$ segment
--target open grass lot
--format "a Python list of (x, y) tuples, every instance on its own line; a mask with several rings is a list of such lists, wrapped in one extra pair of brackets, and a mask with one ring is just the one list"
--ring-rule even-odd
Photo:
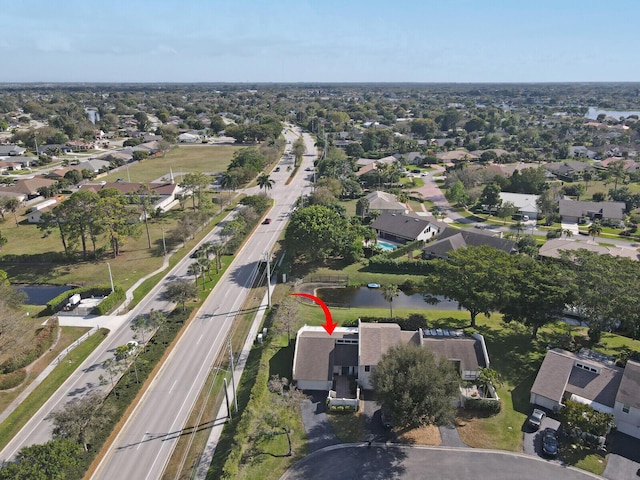
[(109, 182), (113, 182), (118, 178), (122, 178), (128, 181), (129, 176), (132, 182), (146, 182), (158, 180), (163, 177), (169, 178), (170, 168), (179, 182), (180, 174), (197, 171), (211, 173), (225, 171), (235, 151), (242, 147), (235, 146), (199, 145), (192, 146), (175, 146), (163, 157), (157, 157), (146, 159), (141, 162), (135, 163), (128, 167), (128, 174), (126, 168), (122, 168), (100, 179)]

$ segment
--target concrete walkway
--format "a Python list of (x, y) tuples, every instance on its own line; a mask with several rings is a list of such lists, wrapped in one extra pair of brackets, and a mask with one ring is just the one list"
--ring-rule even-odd
[(457, 428), (453, 425), (449, 426), (439, 426), (439, 428), (441, 439), (441, 446), (452, 447), (465, 448), (469, 448), (460, 438)]

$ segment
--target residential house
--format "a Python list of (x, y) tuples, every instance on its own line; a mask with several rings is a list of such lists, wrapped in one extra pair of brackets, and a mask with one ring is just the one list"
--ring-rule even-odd
[(81, 152), (94, 149), (96, 144), (92, 142), (88, 142), (80, 140), (75, 140), (67, 142), (66, 146), (70, 148), (74, 152)]
[(32, 178), (20, 179), (14, 184), (4, 188), (3, 192), (10, 192), (25, 196), (28, 199), (34, 198), (39, 196), (38, 189), (55, 185), (57, 182), (54, 180), (41, 177), (34, 177)]
[(573, 146), (569, 147), (569, 152), (571, 157), (579, 157), (591, 159), (595, 159), (598, 154), (596, 151), (588, 149), (588, 148), (582, 145)]
[(15, 145), (0, 145), (0, 157), (9, 156), (19, 156), (23, 155), (26, 151), (26, 149)]
[(530, 403), (555, 411), (561, 409), (567, 399), (588, 405), (598, 411), (614, 415), (614, 421), (618, 430), (633, 437), (640, 438), (640, 363), (628, 359), (625, 368), (618, 367), (611, 357), (585, 349), (576, 354), (560, 349), (553, 349), (547, 351), (530, 392)]
[(38, 155), (46, 155), (53, 156), (72, 153), (73, 152), (72, 148), (66, 145), (56, 144), (47, 144), (38, 147), (36, 151)]
[(331, 390), (341, 376), (355, 376), (359, 385), (365, 389), (371, 389), (371, 374), (384, 355), (394, 346), (406, 344), (414, 344), (431, 350), (435, 355), (445, 357), (453, 362), (462, 379), (473, 380), (477, 378), (482, 368), (488, 367), (490, 363), (487, 349), (482, 334), (473, 334), (470, 338), (461, 330), (431, 329), (412, 331), (403, 331), (397, 323), (367, 323), (359, 322), (358, 327), (336, 327), (331, 337), (320, 327), (303, 326), (297, 333), (293, 364), (293, 379), (299, 388), (305, 390)]
[(45, 175), (47, 178), (54, 179), (58, 180), (63, 178), (67, 173), (71, 171), (75, 171), (82, 172), (82, 167), (78, 165), (72, 166), (64, 167), (52, 170)]
[(441, 161), (445, 163), (457, 163), (465, 161), (471, 161), (476, 160), (480, 157), (466, 150), (452, 150), (454, 151), (442, 152), (436, 153), (436, 157)]
[(398, 201), (395, 195), (381, 191), (374, 191), (365, 196), (365, 197), (368, 202), (368, 206), (364, 213), (366, 215), (375, 210), (384, 213), (393, 213), (404, 214), (408, 212), (408, 208), (405, 204)]
[(21, 170), (22, 168), (22, 164), (18, 162), (4, 161), (0, 161), (0, 172), (9, 171), (14, 171)]
[(597, 170), (589, 163), (577, 161), (566, 161), (564, 162), (554, 162), (545, 164), (543, 168), (551, 173), (561, 180), (570, 182), (582, 180), (584, 173), (588, 172), (592, 174)]
[(178, 141), (182, 143), (194, 143), (198, 142), (202, 139), (199, 135), (195, 135), (190, 133), (181, 133), (177, 138)]
[(91, 158), (93, 159), (84, 160), (80, 162), (78, 166), (83, 170), (88, 170), (93, 173), (99, 173), (103, 171), (108, 171), (110, 167), (110, 162), (106, 160)]
[(41, 220), (43, 214), (50, 211), (58, 204), (59, 200), (56, 198), (51, 198), (31, 207), (27, 214), (27, 221), (30, 223), (39, 223)]
[(573, 251), (581, 249), (585, 249), (603, 255), (607, 255), (623, 257), (638, 261), (640, 257), (636, 248), (632, 248), (621, 246), (612, 245), (608, 246), (602, 245), (590, 240), (582, 240), (562, 238), (549, 239), (539, 248), (538, 255), (545, 258), (553, 258), (560, 259), (562, 252)]
[(613, 222), (618, 223), (625, 219), (625, 212), (626, 206), (624, 202), (606, 202), (576, 201), (562, 198), (559, 202), (559, 213), (563, 223), (578, 223), (581, 218), (587, 218), (593, 221), (598, 220)]
[(511, 254), (515, 249), (516, 243), (512, 240), (503, 239), (492, 234), (478, 232), (467, 230), (461, 230), (448, 227), (439, 235), (437, 240), (424, 246), (423, 249), (423, 259), (448, 258), (449, 253), (460, 248), (465, 248), (471, 246), (478, 246), (487, 245)]
[(503, 204), (509, 202), (513, 204), (518, 209), (518, 213), (524, 216), (528, 216), (532, 220), (537, 219), (538, 213), (537, 201), (539, 197), (539, 195), (502, 192), (499, 195)]
[(395, 154), (394, 157), (399, 161), (403, 161), (407, 164), (412, 165), (421, 165), (425, 157), (424, 153), (418, 152), (407, 152), (409, 153)]
[[(165, 183), (150, 183), (146, 185), (158, 196), (156, 203), (152, 206), (153, 210), (167, 211), (173, 207), (182, 193), (184, 189), (174, 182), (169, 182)], [(124, 195), (132, 195), (141, 188), (144, 184), (135, 182), (120, 182), (106, 183), (96, 184), (85, 184), (80, 186), (80, 190), (91, 190), (97, 192), (103, 189), (114, 188)]]
[(417, 240), (425, 241), (437, 235), (442, 227), (435, 222), (424, 217), (419, 216), (413, 213), (406, 214), (386, 212), (382, 214), (372, 222), (371, 227), (375, 229), (379, 238), (389, 240), (398, 243), (405, 243)]

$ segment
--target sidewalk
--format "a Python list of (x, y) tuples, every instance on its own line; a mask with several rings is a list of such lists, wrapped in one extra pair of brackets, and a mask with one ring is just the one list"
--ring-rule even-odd
[[(202, 480), (206, 478), (208, 469), (212, 461), (216, 447), (228, 418), (228, 411), (225, 403), (223, 402), (219, 409), (204, 450), (199, 459), (194, 478)], [(268, 291), (264, 297), (255, 318), (242, 349), (239, 355), (236, 355), (237, 362), (234, 371), (236, 385), (239, 385), (241, 378), (247, 359), (260, 329), (268, 301)], [(228, 397), (232, 403), (233, 397), (233, 389), (230, 383), (227, 390)], [(270, 287), (272, 290), (275, 286), (270, 279)]]

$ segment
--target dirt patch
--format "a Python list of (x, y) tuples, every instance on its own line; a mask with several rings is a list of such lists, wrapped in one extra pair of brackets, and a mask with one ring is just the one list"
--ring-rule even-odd
[(414, 429), (413, 429), (398, 435), (398, 438), (400, 442), (417, 445), (423, 445), (436, 446), (441, 444), (441, 436), (438, 427), (434, 425), (429, 425)]

